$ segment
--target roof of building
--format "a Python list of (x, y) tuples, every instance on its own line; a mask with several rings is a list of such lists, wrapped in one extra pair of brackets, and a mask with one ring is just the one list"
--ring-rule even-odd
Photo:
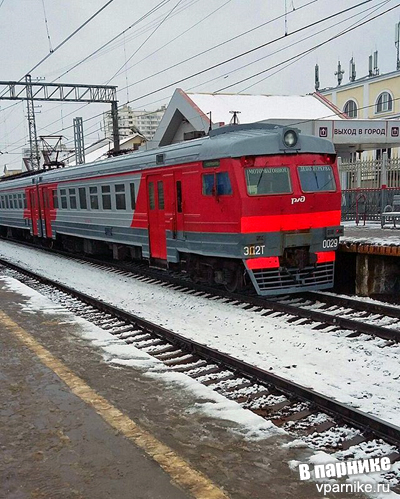
[(314, 95), (253, 95), (231, 94), (218, 94), (188, 93), (187, 96), (197, 107), (205, 112), (212, 111), (212, 122), (221, 122), (228, 124), (232, 118), (232, 111), (239, 111), (238, 118), (240, 123), (248, 123), (274, 119), (324, 119), (328, 114), (331, 118), (333, 113), (336, 114), (331, 107), (327, 103), (323, 102)]
[[(113, 148), (113, 140), (109, 138), (105, 138), (88, 147), (85, 152), (85, 163), (90, 163), (106, 159), (108, 157), (107, 153)], [(140, 133), (136, 133), (128, 137), (121, 138), (120, 145), (121, 149), (130, 149), (130, 142), (138, 137), (145, 140), (144, 136)], [(75, 159), (68, 164), (73, 166), (75, 163)]]
[(174, 92), (152, 141), (148, 146), (152, 148), (170, 144), (182, 140), (178, 132), (183, 123), (187, 123), (192, 130), (207, 133), (210, 127), (210, 120), (209, 115), (211, 111), (212, 128), (229, 124), (233, 116), (232, 111), (237, 111), (239, 123), (250, 123), (283, 119), (304, 120), (329, 119), (341, 119), (345, 117), (341, 111), (323, 96), (317, 93), (306, 95), (255, 95), (188, 93), (178, 88)]

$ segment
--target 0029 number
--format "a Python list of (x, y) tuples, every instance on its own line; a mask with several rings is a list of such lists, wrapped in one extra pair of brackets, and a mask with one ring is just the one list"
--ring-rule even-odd
[(264, 254), (265, 245), (251, 245), (247, 246), (244, 246), (243, 252), (244, 250), (244, 256), (260, 256)]
[(338, 238), (335, 238), (331, 239), (327, 239), (323, 240), (322, 245), (323, 248), (325, 249), (329, 248), (336, 249), (338, 246)]

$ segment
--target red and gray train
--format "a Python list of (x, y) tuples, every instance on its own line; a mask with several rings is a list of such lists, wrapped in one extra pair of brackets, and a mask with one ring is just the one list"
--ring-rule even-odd
[(301, 133), (297, 129), (264, 124), (229, 125), (211, 131), (208, 136), (147, 151), (140, 151), (89, 164), (40, 172), (32, 175), (3, 179), (0, 183), (0, 232), (4, 236), (38, 240), (45, 244), (56, 244), (70, 251), (94, 255), (107, 253), (117, 259), (143, 259), (153, 265), (185, 271), (195, 280), (224, 286), (229, 290), (237, 290), (252, 284), (259, 295), (269, 295), (333, 287), (335, 254), (342, 231), (340, 224), (341, 195), (334, 147), (330, 141)]

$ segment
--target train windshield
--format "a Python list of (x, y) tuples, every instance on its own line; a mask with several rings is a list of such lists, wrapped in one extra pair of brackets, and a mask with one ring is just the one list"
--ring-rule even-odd
[(284, 194), (292, 192), (290, 180), (289, 167), (266, 167), (264, 168), (249, 168), (245, 170), (246, 174), (247, 191), (249, 195), (254, 196), (277, 194)]
[(314, 165), (312, 166), (299, 166), (298, 169), (301, 187), (303, 192), (320, 192), (335, 191), (336, 189), (335, 181), (333, 171), (331, 165)]

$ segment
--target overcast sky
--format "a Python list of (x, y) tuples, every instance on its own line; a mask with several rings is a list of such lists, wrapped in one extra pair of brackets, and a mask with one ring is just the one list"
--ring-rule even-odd
[[(287, 37), (217, 68), (149, 96), (144, 95), (281, 36), (285, 35), (285, 17), (278, 19), (214, 50), (209, 50), (216, 45), (285, 14), (285, 0), (165, 0), (161, 7), (92, 58), (68, 72), (57, 81), (65, 83), (106, 84), (119, 86), (118, 98), (121, 105), (130, 99), (132, 108), (151, 110), (167, 103), (177, 85), (187, 91), (214, 92), (278, 64), (330, 38), (358, 22), (365, 20), (399, 4), (396, 0), (373, 0), (343, 14), (292, 35), (295, 30), (362, 2), (361, 0), (287, 0)], [(355, 57), (357, 77), (364, 76), (368, 70), (368, 56), (375, 50), (379, 50), (379, 70), (384, 73), (396, 70), (396, 52), (394, 44), (395, 24), (400, 21), (400, 6), (379, 18), (318, 48), (300, 59), (286, 63), (245, 82), (231, 86), (222, 92), (262, 94), (304, 94), (314, 91), (314, 65), (319, 63), (321, 87), (336, 85), (334, 73), (339, 58), (345, 71), (343, 83), (347, 82), (349, 59)], [(0, 0), (0, 81), (19, 80), (52, 50), (105, 4), (108, 0)], [(32, 78), (45, 78), (45, 82), (51, 82), (159, 5), (161, 0), (113, 0), (100, 14), (52, 55), (32, 73)], [(110, 107), (100, 104), (77, 104), (41, 102), (37, 112), (38, 135), (63, 134), (69, 146), (73, 145), (72, 119), (76, 116), (83, 116), (86, 145), (102, 137), (99, 118), (89, 119)], [(0, 172), (5, 164), (20, 165), (20, 151), (28, 142), (26, 104), (0, 100), (0, 151), (7, 154), (0, 154)], [(163, 73), (140, 83), (136, 82), (165, 69)], [(167, 68), (188, 58), (192, 59), (172, 69)], [(129, 59), (125, 70), (114, 76)], [(44, 9), (46, 13), (50, 44), (46, 29)], [(204, 51), (208, 52), (198, 57), (193, 57)]]

